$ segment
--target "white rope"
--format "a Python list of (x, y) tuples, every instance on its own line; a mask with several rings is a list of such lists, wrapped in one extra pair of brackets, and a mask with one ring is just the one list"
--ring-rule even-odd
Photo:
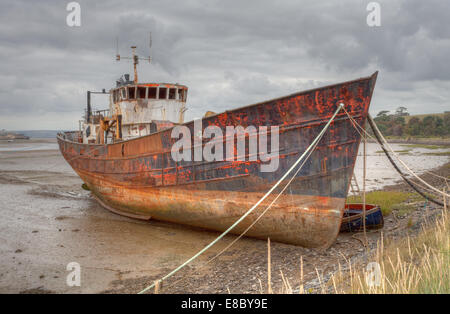
[[(377, 131), (380, 135), (384, 143), (382, 144), (386, 144), (386, 145), (390, 151), (396, 158), (411, 174), (413, 176), (416, 178), (430, 189), (446, 197), (450, 197), (450, 194), (445, 193), (434, 187), (427, 182), (425, 181), (416, 174), (402, 161), (389, 144), (384, 137), (378, 128), (375, 122), (374, 125)], [(372, 138), (373, 138), (370, 134), (355, 121), (354, 121), (363, 131), (366, 134)], [(344, 107), (344, 110), (351, 119), (353, 119), (350, 115)]]
[[(194, 270), (199, 270), (201, 269), (216, 259), (226, 251), (245, 235), (264, 215), (273, 205), (284, 192), (291, 183), (295, 178), (304, 165), (311, 155), (317, 146), (320, 140), (314, 145), (314, 146), (298, 169), (297, 169), (295, 173), (281, 191), (275, 198), (257, 218), (252, 224), (248, 227), (235, 239), (223, 249), (213, 257)], [(187, 277), (182, 277), (182, 278), (171, 284), (175, 285), (185, 279)]]
[[(361, 126), (358, 123), (344, 108), (344, 110), (350, 119), (351, 122), (353, 126), (358, 133), (361, 137), (365, 134), (371, 138), (373, 140), (381, 147), (383, 146), (379, 143), (378, 143), (377, 139), (372, 136), (372, 135), (365, 131), (365, 129)], [(423, 189), (424, 189), (432, 193), (434, 193), (434, 191), (421, 183), (412, 181), (415, 184)], [(361, 132), (358, 128), (362, 130), (364, 133)], [(407, 174), (404, 175), (407, 176)]]
[(257, 218), (252, 224), (243, 231), (240, 235), (221, 251), (210, 260), (209, 261), (205, 263), (205, 265), (211, 262), (218, 257), (247, 233), (273, 205), (284, 192), (296, 177), (304, 165), (311, 155), (314, 150), (317, 146), (319, 142), (322, 137), (321, 137), (317, 143), (314, 146), (308, 155), (300, 166), (288, 182), (281, 191), (259, 216)]
[[(271, 194), (292, 171), (311, 150), (317, 143), (322, 137), (336, 116), (343, 107), (344, 105), (341, 103), (333, 115), (316, 138), (314, 140), (306, 150), (297, 160), (291, 167), (272, 187), (264, 196), (232, 225), (214, 240), (193, 256), (186, 261), (181, 265), (174, 270), (157, 281), (157, 282), (161, 282), (167, 279), (172, 276), (180, 270), (190, 263), (220, 240), (234, 228), (251, 213)], [(144, 293), (155, 286), (156, 282), (137, 293), (140, 294)]]
[[(359, 128), (368, 136), (373, 140), (382, 148), (384, 147), (383, 145), (379, 143), (377, 139), (370, 134), (360, 125), (358, 123), (354, 118), (350, 116), (348, 112), (344, 109), (344, 110), (351, 120), (352, 123), (357, 132), (362, 136), (363, 132), (362, 134), (358, 129)], [(435, 191), (431, 189), (419, 182), (412, 181), (413, 178), (408, 174), (404, 174), (406, 178), (407, 175), (411, 182), (425, 190), (429, 191), (431, 193), (435, 193)]]
[(442, 195), (446, 197), (450, 197), (450, 194), (445, 193), (436, 188), (429, 184), (413, 172), (398, 156), (393, 150), (382, 134), (379, 130), (375, 122), (374, 125), (377, 131), (380, 135), (385, 144), (387, 145), (389, 149), (394, 155), (401, 164), (415, 177), (420, 181), (431, 189), (434, 190)]

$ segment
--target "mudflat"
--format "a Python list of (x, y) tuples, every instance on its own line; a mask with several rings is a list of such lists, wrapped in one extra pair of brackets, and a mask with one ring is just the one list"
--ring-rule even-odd
[[(33, 140), (0, 143), (0, 293), (136, 293), (178, 266), (217, 237), (218, 233), (153, 220), (141, 221), (119, 216), (104, 209), (91, 197), (90, 192), (82, 189), (82, 182), (61, 156), (53, 139)], [(267, 242), (244, 237), (213, 262), (203, 265), (237, 237), (229, 235), (185, 269), (163, 284), (162, 293), (257, 293), (267, 291)], [(272, 261), (272, 281), (275, 292), (283, 286), (283, 276), (295, 289), (300, 277), (300, 259), (303, 258), (305, 287), (311, 290), (318, 286), (318, 273), (325, 278), (337, 268), (338, 263), (344, 265), (347, 260), (362, 258), (368, 254), (356, 235), (341, 234), (334, 245), (326, 251), (310, 249), (279, 243), (271, 243)], [(77, 262), (81, 268), (81, 287), (71, 287), (66, 284), (66, 277), (70, 272), (66, 268), (70, 262)], [(384, 232), (394, 237), (406, 228), (406, 221), (387, 216)], [(439, 210), (431, 205), (425, 213), (423, 203), (417, 203), (417, 211), (411, 213), (417, 222), (424, 214)], [(370, 247), (375, 245), (380, 232), (368, 233)], [(444, 166), (441, 174), (448, 176), (448, 166)], [(399, 185), (399, 189), (407, 189)]]

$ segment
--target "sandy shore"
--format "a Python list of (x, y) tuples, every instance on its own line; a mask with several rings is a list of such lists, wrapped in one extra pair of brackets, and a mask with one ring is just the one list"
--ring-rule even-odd
[[(109, 212), (95, 202), (88, 191), (82, 189), (80, 180), (55, 149), (0, 152), (0, 236), (0, 293), (34, 292), (41, 293), (135, 293), (176, 267), (217, 237), (218, 233), (154, 221), (145, 222), (122, 217)], [(236, 236), (228, 236), (203, 256), (164, 284), (163, 293), (257, 293), (267, 288), (267, 242), (246, 238), (241, 239), (218, 259), (204, 267), (202, 265), (233, 240)], [(316, 268), (322, 275), (334, 271), (339, 263), (344, 264), (346, 259), (363, 257), (366, 253), (360, 241), (350, 234), (341, 234), (334, 245), (326, 251), (313, 250), (279, 243), (272, 243), (272, 274), (274, 289), (280, 289), (282, 284), (281, 271), (294, 287), (300, 279), (300, 257), (303, 256), (305, 278), (308, 282), (307, 287), (314, 288), (317, 284)], [(81, 287), (70, 287), (66, 285), (67, 265), (72, 261), (81, 265)], [(387, 236), (400, 236), (399, 230), (406, 230), (406, 220), (387, 217), (384, 231)], [(417, 205), (418, 210), (411, 214), (416, 223), (424, 216), (424, 203)], [(377, 242), (380, 232), (369, 233), (369, 240), (372, 246)], [(435, 171), (448, 177), (449, 165)], [(437, 210), (435, 206), (429, 204), (427, 213)], [(406, 189), (402, 184), (389, 188)], [(53, 140), (46, 140), (39, 143), (52, 144)]]

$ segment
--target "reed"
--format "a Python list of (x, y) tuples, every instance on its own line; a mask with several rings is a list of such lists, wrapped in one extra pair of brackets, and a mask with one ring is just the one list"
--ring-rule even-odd
[(316, 268), (317, 277), (319, 282), (319, 287), (314, 290), (305, 290), (303, 276), (303, 264), (301, 258), (301, 278), (297, 289), (293, 289), (288, 279), (282, 274), (282, 286), (278, 293), (307, 293), (366, 294), (450, 294), (450, 234), (449, 229), (450, 221), (447, 209), (444, 209), (439, 219), (432, 223), (427, 222), (423, 224), (418, 235), (413, 238), (409, 237), (387, 244), (382, 234), (375, 249), (368, 260), (379, 264), (379, 281), (368, 280), (375, 279), (373, 270), (366, 269), (366, 265), (360, 264), (353, 264), (344, 257), (346, 262), (345, 267), (338, 263), (337, 271), (326, 281)]
[(268, 238), (268, 257), (268, 262), (267, 267), (268, 267), (267, 271), (268, 277), (268, 293), (273, 293), (272, 289), (271, 280), (271, 252), (270, 248), (271, 248), (270, 242), (270, 238)]
[[(420, 233), (413, 239), (409, 237), (393, 242), (385, 247), (383, 239), (380, 240), (372, 257), (373, 261), (379, 264), (380, 272), (379, 282), (369, 280), (373, 274), (373, 270), (366, 270), (364, 266), (352, 269), (346, 274), (341, 271), (332, 276), (333, 288), (333, 293), (353, 293), (358, 294), (362, 293), (379, 294), (425, 294), (429, 293), (438, 294), (450, 292), (450, 246), (449, 219), (447, 210), (444, 210), (440, 219), (433, 223), (424, 224)], [(355, 279), (350, 281), (349, 277)]]

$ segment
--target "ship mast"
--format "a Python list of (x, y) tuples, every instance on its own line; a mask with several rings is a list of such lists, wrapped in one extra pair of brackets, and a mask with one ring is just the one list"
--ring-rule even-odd
[(116, 61), (120, 61), (121, 58), (124, 59), (129, 59), (133, 60), (134, 72), (134, 84), (138, 84), (138, 80), (137, 65), (139, 64), (139, 60), (145, 60), (151, 63), (151, 58), (150, 51), (152, 44), (152, 40), (151, 33), (150, 31), (149, 44), (149, 56), (145, 58), (141, 57), (140, 57), (136, 54), (136, 50), (137, 46), (131, 46), (132, 52), (132, 56), (130, 57), (121, 57), (119, 53), (118, 50), (118, 39), (116, 39), (116, 51), (117, 49), (116, 56)]
[(139, 62), (139, 58), (136, 54), (136, 46), (131, 46), (132, 51), (132, 55), (134, 68), (134, 84), (137, 84), (138, 82), (137, 65)]

